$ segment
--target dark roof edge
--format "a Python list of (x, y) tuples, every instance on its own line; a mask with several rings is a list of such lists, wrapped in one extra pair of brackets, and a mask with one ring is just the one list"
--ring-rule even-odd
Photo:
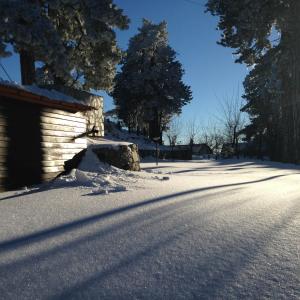
[(0, 95), (1, 95), (19, 100), (23, 101), (37, 104), (53, 108), (61, 109), (70, 111), (74, 112), (81, 111), (85, 111), (93, 109), (94, 108), (85, 104), (74, 103), (57, 100), (51, 99), (45, 96), (38, 95), (34, 93), (24, 90), (22, 90), (18, 88), (13, 86), (3, 85), (0, 82)]

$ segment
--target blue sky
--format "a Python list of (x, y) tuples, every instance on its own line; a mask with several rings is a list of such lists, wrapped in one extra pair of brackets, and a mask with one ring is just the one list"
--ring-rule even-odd
[[(178, 58), (182, 64), (185, 71), (184, 82), (191, 86), (194, 98), (190, 104), (184, 107), (181, 119), (185, 122), (189, 119), (196, 119), (203, 124), (217, 114), (218, 106), (218, 101), (224, 96), (232, 95), (239, 88), (242, 94), (242, 83), (247, 71), (246, 66), (234, 63), (234, 59), (232, 55), (233, 50), (217, 45), (220, 33), (216, 29), (218, 19), (212, 16), (208, 13), (204, 13), (204, 5), (207, 0), (115, 0), (116, 4), (123, 9), (125, 14), (128, 15), (131, 20), (129, 31), (117, 31), (117, 37), (120, 47), (126, 51), (129, 39), (137, 33), (137, 29), (141, 24), (142, 18), (146, 18), (156, 23), (166, 19), (168, 24), (169, 38), (170, 44), (178, 54)], [(19, 58), (15, 55), (8, 59), (2, 59), (2, 63), (6, 68), (13, 80), (20, 82)], [(111, 99), (100, 90), (100, 94), (105, 95), (105, 110), (111, 109), (113, 104)], [(0, 76), (5, 79), (5, 74), (0, 69)]]

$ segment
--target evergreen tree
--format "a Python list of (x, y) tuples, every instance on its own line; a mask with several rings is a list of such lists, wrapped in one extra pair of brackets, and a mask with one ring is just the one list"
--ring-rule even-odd
[(128, 24), (128, 19), (116, 5), (110, 0), (63, 0), (0, 0), (0, 55), (7, 55), (6, 46), (10, 43), (16, 52), (20, 53), (22, 80), (24, 84), (30, 84), (36, 81), (35, 70), (35, 62), (39, 61), (43, 64), (40, 73), (47, 82), (71, 86), (75, 85), (86, 88), (103, 89), (110, 90), (115, 72), (115, 66), (121, 58), (121, 53), (116, 44), (114, 28), (126, 29)]
[(280, 123), (281, 113), (282, 109), (281, 104), (281, 98), (283, 93), (282, 88), (282, 82), (279, 78), (278, 67), (276, 61), (275, 52), (276, 54), (278, 49), (274, 48), (262, 58), (253, 70), (251, 70), (244, 81), (245, 93), (244, 97), (247, 101), (247, 104), (241, 109), (249, 114), (251, 122), (244, 130), (247, 140), (252, 142), (256, 149), (256, 154), (261, 157), (262, 155), (262, 146), (268, 146), (268, 154), (275, 160), (280, 160), (282, 156), (280, 139), (279, 134), (282, 127)]
[(191, 100), (191, 94), (190, 87), (183, 83), (182, 78), (184, 72), (179, 61), (176, 60), (176, 52), (168, 45), (167, 30), (167, 25), (165, 21), (159, 24), (154, 24), (147, 20), (143, 20), (143, 25), (139, 30), (138, 34), (131, 38), (126, 56), (123, 60), (121, 70), (117, 75), (115, 81), (115, 87), (112, 94), (117, 108), (119, 118), (123, 120), (130, 130), (134, 130), (138, 132), (142, 131), (152, 138), (159, 137), (162, 141), (162, 132), (167, 129), (167, 125), (175, 114), (180, 114), (182, 107)]
[[(208, 0), (207, 8), (212, 14), (220, 17), (218, 27), (223, 32), (219, 44), (236, 49), (234, 53), (237, 57), (236, 62), (244, 63), (254, 68), (247, 77), (244, 83), (246, 92), (244, 97), (248, 102), (244, 110), (250, 113), (253, 125), (248, 127), (248, 135), (255, 139), (257, 136), (264, 137), (269, 147), (271, 156), (277, 160), (296, 162), (300, 162), (300, 21), (299, 17), (300, 11), (300, 0), (255, 0), (251, 1), (245, 0)], [(274, 41), (275, 32), (279, 37)]]

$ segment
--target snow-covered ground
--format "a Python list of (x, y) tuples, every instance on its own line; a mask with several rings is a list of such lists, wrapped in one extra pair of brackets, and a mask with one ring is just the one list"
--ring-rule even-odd
[[(88, 173), (85, 168), (89, 163), (56, 183), (36, 189), (0, 194), (0, 299), (300, 299), (300, 170), (297, 166), (254, 161), (221, 161), (160, 162), (158, 166), (151, 162), (142, 163), (144, 172), (138, 173), (123, 171), (100, 164)], [(118, 183), (124, 188), (115, 188)], [(95, 172), (101, 170), (101, 175)]]

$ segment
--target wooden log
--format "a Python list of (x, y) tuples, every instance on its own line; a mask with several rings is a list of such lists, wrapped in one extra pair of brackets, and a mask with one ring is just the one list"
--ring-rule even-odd
[(7, 142), (11, 139), (3, 134), (1, 135), (0, 133), (0, 143)]
[(7, 141), (1, 141), (1, 138), (0, 140), (0, 148), (7, 148), (9, 146), (9, 142)]
[(42, 169), (44, 174), (47, 173), (52, 173), (56, 172), (54, 173), (62, 172), (64, 171), (64, 167), (62, 166), (55, 166), (53, 167), (43, 167), (43, 169)]
[[(66, 160), (51, 160), (51, 161), (31, 162), (32, 165), (44, 167), (64, 167), (65, 161)], [(4, 162), (0, 162), (0, 173), (4, 171), (7, 171), (8, 167), (6, 163)], [(24, 167), (23, 166), (22, 162), (21, 164), (20, 162), (20, 168)]]
[[(41, 148), (41, 152), (42, 154), (47, 156), (49, 155), (54, 156), (58, 156), (66, 154), (67, 155), (71, 155), (73, 156), (78, 153), (85, 149), (85, 147), (80, 147), (82, 148), (71, 148), (67, 149), (59, 148)], [(17, 150), (16, 149), (0, 148), (0, 156), (1, 158), (0, 163), (5, 163), (8, 158), (14, 158), (19, 161), (23, 161), (27, 163), (31, 163), (35, 161), (36, 160), (32, 157), (29, 161), (27, 156), (27, 158), (26, 159), (26, 155), (23, 157), (18, 156), (19, 154)], [(64, 161), (64, 158), (59, 159)], [(38, 160), (37, 163), (41, 163)], [(47, 160), (49, 159), (45, 159), (43, 160)]]
[(8, 151), (7, 148), (0, 148), (0, 156), (7, 156), (8, 155)]
[(83, 150), (85, 148), (70, 149), (66, 149), (56, 148), (58, 149), (52, 148), (41, 148), (41, 149), (43, 153), (52, 155), (53, 154), (76, 154)]
[(70, 112), (58, 109), (50, 108), (45, 107), (44, 109), (43, 107), (43, 111), (47, 112), (54, 113), (62, 115), (75, 117), (80, 118), (85, 118), (85, 117), (84, 113), (80, 112)]
[(74, 127), (73, 127), (66, 125), (57, 125), (41, 123), (40, 125), (43, 130), (47, 130), (62, 131), (67, 132), (82, 133), (86, 132), (86, 128)]
[[(73, 158), (75, 154), (44, 154), (43, 159), (44, 161), (61, 160), (65, 160), (65, 161)], [(1, 158), (0, 156), (0, 160), (1, 162)]]
[(0, 166), (0, 175), (3, 174), (7, 174), (7, 167), (3, 167), (1, 168)]
[(86, 124), (81, 122), (72, 121), (64, 119), (58, 118), (53, 117), (41, 116), (41, 123), (51, 124), (56, 125), (63, 125), (76, 127), (81, 128), (86, 128)]
[[(37, 124), (36, 126), (40, 126), (40, 128), (48, 130), (61, 131), (71, 132), (78, 133), (82, 133), (86, 132), (86, 128), (84, 127), (70, 126), (63, 124), (65, 125), (58, 125), (42, 123), (41, 124)], [(5, 125), (0, 125), (0, 134), (5, 135), (7, 134), (8, 130), (6, 123)], [(21, 128), (20, 129), (21, 131)]]
[(2, 178), (2, 180), (6, 178), (7, 178), (7, 173), (4, 169), (3, 171), (0, 171), (0, 181)]
[(49, 172), (42, 175), (42, 180), (46, 182), (49, 181), (53, 180), (54, 179), (60, 174), (62, 173), (60, 172)]
[(63, 115), (55, 113), (45, 111), (41, 111), (41, 116), (48, 117), (50, 117), (58, 119), (67, 120), (76, 122), (85, 124), (86, 123), (86, 119), (82, 117), (77, 117), (73, 116)]
[(87, 144), (85, 143), (79, 144), (81, 143), (56, 143), (46, 142), (42, 142), (41, 144), (42, 148), (57, 149), (85, 149)]
[(6, 135), (7, 129), (5, 125), (0, 125), (0, 134), (4, 136)]
[[(86, 121), (85, 117), (81, 116), (76, 116), (71, 114), (69, 115), (58, 114), (56, 113), (44, 111), (39, 111), (41, 122), (59, 124), (63, 125), (66, 124), (73, 126), (77, 125), (79, 127), (85, 127), (86, 125)], [(0, 119), (2, 123), (7, 123), (8, 117), (8, 112), (10, 112), (15, 109), (8, 106), (6, 110), (7, 111), (1, 111), (0, 114)], [(29, 118), (33, 115), (36, 115), (36, 111), (32, 110), (27, 110), (26, 113), (25, 118)]]
[[(40, 147), (43, 148), (51, 148), (58, 149), (56, 148), (67, 149), (84, 149), (88, 146), (87, 145), (86, 141), (82, 140), (78, 141), (76, 140), (73, 142), (72, 143), (73, 139), (69, 140), (64, 139), (60, 140), (57, 138), (53, 138), (55, 139), (44, 139), (48, 141), (46, 142), (42, 141), (41, 143), (40, 141)], [(1, 136), (0, 138), (0, 148), (6, 149), (10, 147), (9, 140), (3, 141), (1, 141)]]
[(67, 143), (82, 144), (87, 145), (87, 141), (86, 138), (82, 138), (76, 139), (74, 141), (73, 137), (65, 137), (51, 136), (47, 136), (45, 135), (41, 137), (42, 142), (60, 143)]
[(48, 136), (61, 137), (71, 137), (75, 139), (78, 134), (79, 133), (70, 132), (66, 132), (62, 131), (54, 130), (43, 129), (42, 131), (42, 135)]
[(47, 167), (53, 167), (60, 166), (64, 166), (65, 160), (52, 160), (50, 161), (43, 161), (41, 162), (42, 166)]

